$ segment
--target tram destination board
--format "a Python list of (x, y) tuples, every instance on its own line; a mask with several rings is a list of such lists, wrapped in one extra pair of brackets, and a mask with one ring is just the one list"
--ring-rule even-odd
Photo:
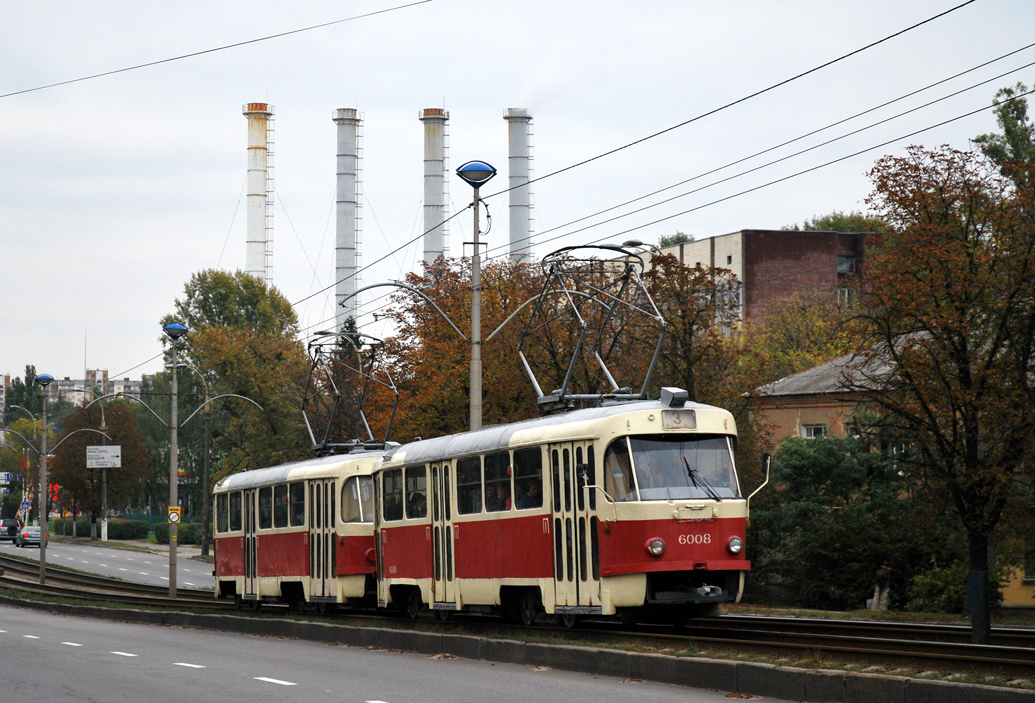
[(121, 445), (112, 445), (110, 446), (89, 446), (86, 448), (87, 468), (121, 468)]

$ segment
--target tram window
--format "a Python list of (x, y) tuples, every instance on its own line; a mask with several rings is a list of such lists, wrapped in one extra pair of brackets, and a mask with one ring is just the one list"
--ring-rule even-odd
[(486, 511), (493, 512), (508, 510), (512, 507), (509, 453), (502, 452), (485, 456), (485, 501)]
[(368, 476), (350, 477), (343, 486), (341, 501), (341, 521), (347, 523), (372, 523), (373, 502), (372, 477)]
[(230, 494), (229, 499), (229, 527), (230, 531), (238, 531), (242, 529), (242, 496), (241, 492), (235, 492)]
[(403, 490), (402, 469), (394, 469), (383, 473), (383, 507), (385, 521), (393, 521), (403, 519)]
[(572, 493), (570, 465), (571, 460), (569, 450), (565, 447), (562, 451), (563, 463), (564, 502), (566, 512), (571, 511), (572, 507), (571, 495)]
[[(590, 445), (587, 450), (588, 476), (587, 476), (589, 485), (594, 486), (599, 485), (597, 478), (594, 446)], [(597, 489), (591, 489), (589, 492), (589, 504), (590, 510), (596, 510), (596, 501)]]
[(630, 437), (630, 444), (641, 500), (701, 499), (739, 498), (730, 445), (727, 436), (693, 436), (653, 435), (649, 436)]
[(611, 443), (606, 450), (604, 459), (605, 489), (617, 502), (636, 500), (636, 495), (628, 446), (626, 438), (622, 437)]
[(301, 482), (289, 483), (289, 502), (290, 524), (292, 527), (303, 526), (305, 523), (305, 484)]
[(288, 486), (285, 484), (281, 484), (274, 487), (274, 528), (283, 528), (288, 526)]
[(259, 529), (271, 529), (273, 524), (273, 494), (272, 487), (259, 488), (258, 496), (259, 506)]
[(456, 473), (457, 477), (457, 487), (458, 513), (463, 514), (480, 513), (482, 508), (481, 493), (481, 457), (469, 457), (457, 461)]
[(519, 450), (514, 452), (514, 475), (518, 496), (517, 509), (530, 509), (542, 507), (543, 502), (542, 493), (542, 452), (540, 448), (536, 448)]
[(216, 531), (219, 533), (224, 533), (228, 531), (228, 520), (229, 516), (228, 509), (228, 496), (225, 492), (217, 495), (216, 502)]
[(450, 469), (448, 464), (444, 464), (442, 468), (443, 473), (444, 493), (443, 497), (445, 508), (445, 520), (451, 520)]
[[(441, 485), (439, 479), (439, 465), (432, 466), (432, 492), (433, 520), (437, 523), (440, 519), (441, 508), (440, 504), (441, 496)], [(437, 576), (435, 580), (439, 580)]]
[(577, 502), (578, 510), (585, 511), (585, 492), (582, 488), (588, 484), (588, 468), (583, 461), (583, 451), (582, 447), (576, 447), (575, 452), (576, 484)]
[(427, 469), (425, 465), (411, 467), (406, 467), (405, 473), (406, 517), (411, 519), (416, 518), (425, 518), (427, 514)]
[(560, 468), (559, 465), (559, 452), (555, 449), (551, 451), (552, 478), (553, 508), (555, 512), (560, 512), (561, 508), (561, 487), (559, 475)]

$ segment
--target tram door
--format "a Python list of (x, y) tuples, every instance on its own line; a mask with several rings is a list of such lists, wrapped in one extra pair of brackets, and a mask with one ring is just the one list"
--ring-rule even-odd
[(432, 464), (432, 534), (434, 599), (435, 603), (456, 603), (454, 572), (453, 527), (451, 512), (451, 468), (449, 462), (441, 464)]
[(336, 597), (334, 576), (336, 568), (335, 529), (336, 520), (335, 479), (326, 479), (309, 482), (309, 542), (310, 564), (310, 599)]
[(256, 504), (257, 488), (243, 491), (244, 513), (244, 595), (257, 595), (257, 548), (256, 531), (257, 525)]
[(600, 606), (598, 562), (596, 538), (595, 496), (592, 490), (586, 491), (584, 486), (596, 484), (596, 471), (591, 442), (575, 442), (550, 445), (550, 471), (551, 475), (556, 601), (557, 606), (581, 609), (575, 612), (591, 612)]

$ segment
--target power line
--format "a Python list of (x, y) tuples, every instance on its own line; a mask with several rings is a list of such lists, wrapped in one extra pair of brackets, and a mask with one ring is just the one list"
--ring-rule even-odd
[(104, 72), (12, 92), (0, 95), (0, 99), (75, 83), (163, 64), (270, 40), (334, 25), (387, 13), (430, 2), (433, 0), (417, 0), (410, 3), (327, 22), (230, 44), (145, 63)]
[(975, 2), (977, 0), (967, 0), (960, 4), (908, 27), (803, 72), (721, 106), (636, 140), (576, 163), (527, 181), (519, 185), (484, 196), (483, 200), (491, 198), (508, 192), (514, 188), (525, 187), (537, 182), (582, 166), (632, 147), (690, 124), (766, 93), (853, 56), (931, 22)]

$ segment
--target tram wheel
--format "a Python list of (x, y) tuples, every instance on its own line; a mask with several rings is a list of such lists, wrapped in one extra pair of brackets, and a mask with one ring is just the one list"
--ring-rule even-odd
[(452, 614), (452, 611), (444, 610), (435, 610), (435, 615), (438, 620), (444, 622), (449, 620)]
[(569, 629), (576, 629), (581, 623), (582, 618), (580, 615), (572, 613), (562, 613), (557, 616), (558, 623)]
[(535, 623), (542, 612), (541, 600), (537, 590), (533, 589), (526, 589), (522, 593), (519, 605), (519, 611), (520, 619), (523, 625), (529, 626)]
[(419, 589), (414, 588), (409, 591), (406, 602), (405, 612), (410, 619), (415, 619), (419, 618), (424, 608)]
[(253, 600), (246, 601), (247, 607), (253, 612), (259, 612), (262, 606), (262, 601), (257, 598)]

